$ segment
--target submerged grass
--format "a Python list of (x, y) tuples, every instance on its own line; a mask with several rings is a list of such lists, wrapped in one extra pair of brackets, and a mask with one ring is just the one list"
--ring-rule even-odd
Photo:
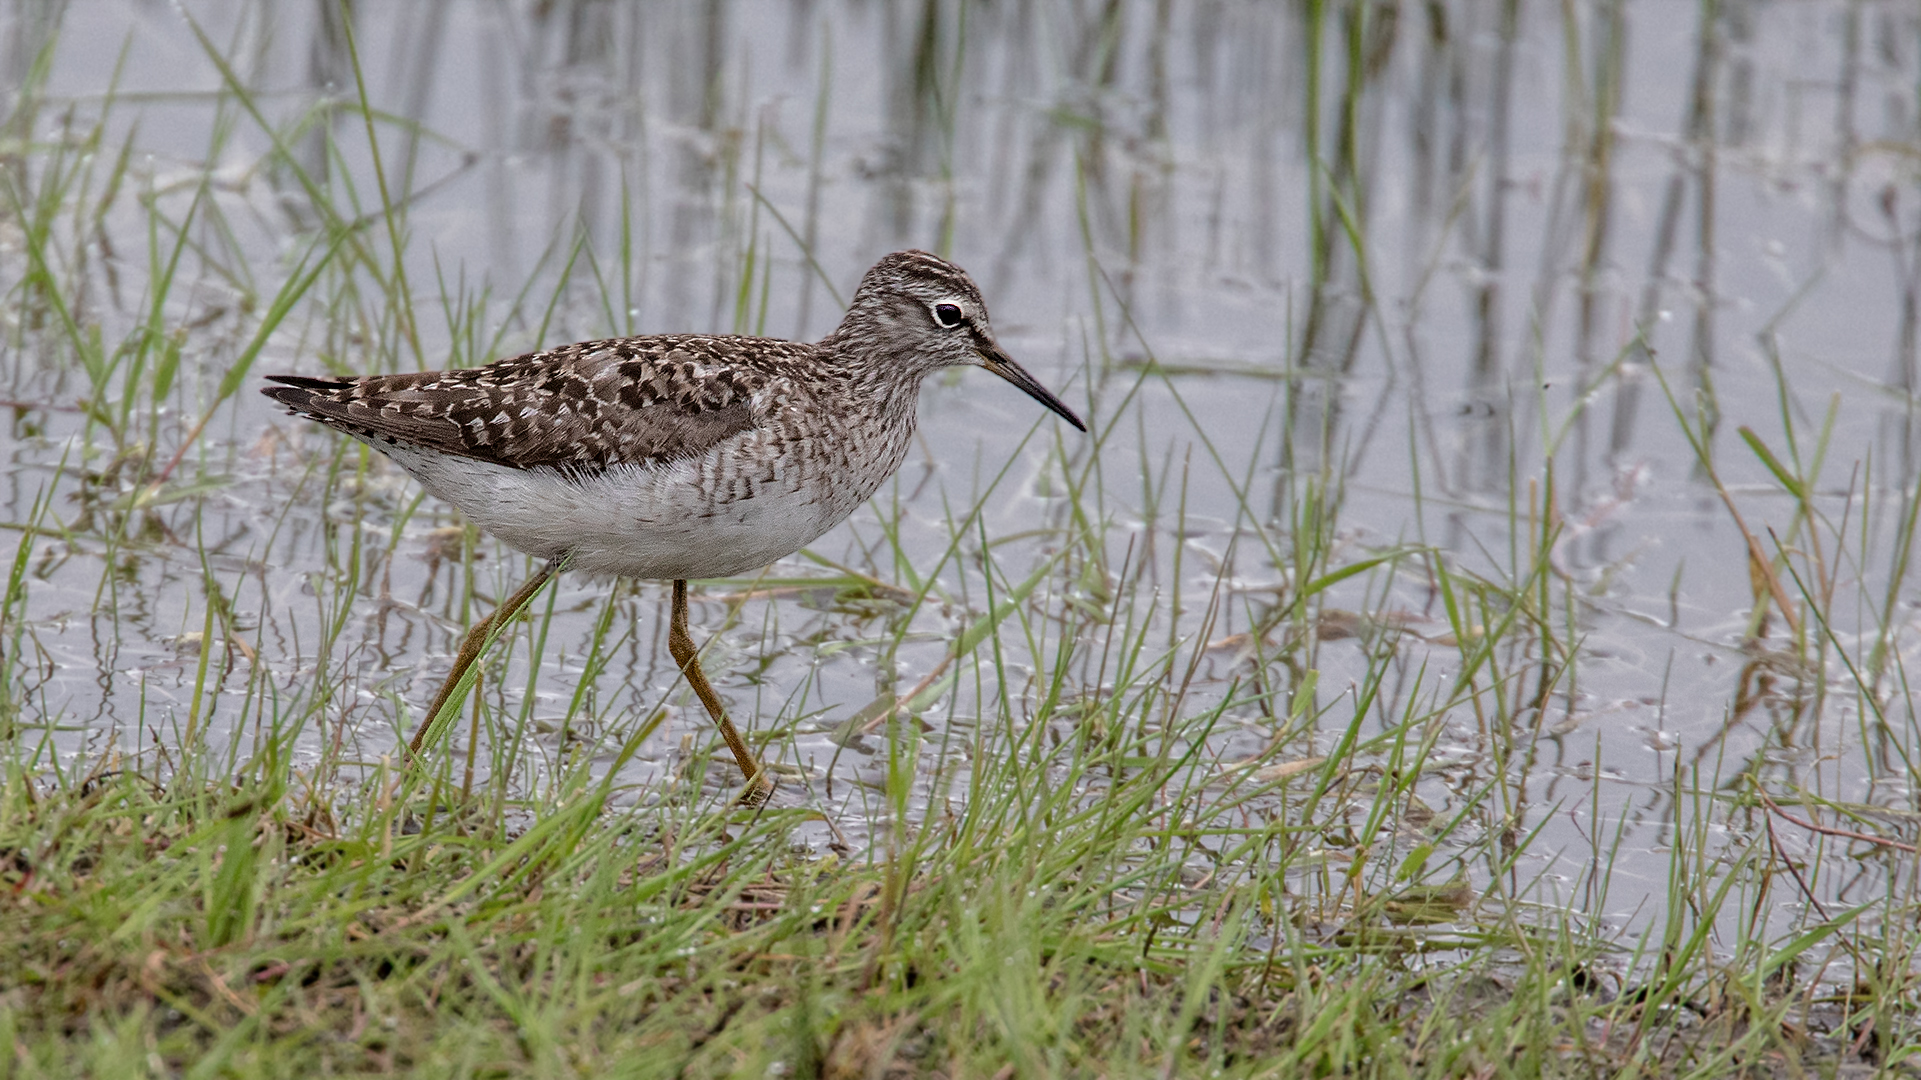
[[(0, 167), (21, 250), (6, 253), (16, 469), (25, 478), (0, 627), (0, 1077), (419, 1073), (462, 1076), (1658, 1076), (1912, 1074), (1916, 1067), (1915, 851), (1888, 807), (1844, 799), (1713, 744), (1673, 758), (1639, 820), (1601, 805), (1602, 750), (1563, 769), (1587, 788), (1543, 796), (1541, 756), (1573, 713), (1595, 587), (1562, 565), (1569, 516), (1553, 460), (1526, 469), (1493, 511), (1502, 540), (1486, 549), (1431, 536), (1355, 542), (1321, 359), (1288, 355), (1261, 431), (1220, 432), (1134, 322), (1129, 288), (1103, 265), (1097, 176), (1077, 174), (1093, 332), (1082, 355), (1091, 437), (1071, 442), (1046, 423), (1000, 441), (967, 494), (900, 478), (853, 527), (852, 557), (812, 552), (760, 579), (706, 583), (701, 600), (718, 670), (789, 795), (772, 808), (742, 811), (701, 735), (664, 747), (686, 704), (657, 639), (664, 601), (650, 585), (550, 590), (504, 631), (443, 751), (412, 770), (393, 752), (421, 719), (412, 668), (515, 584), (526, 563), (438, 512), (358, 443), (259, 432), (230, 418), (263, 355), (351, 372), (488, 358), (572, 323), (630, 333), (647, 243), (624, 210), (612, 256), (586, 226), (558, 231), (529, 281), (506, 302), (422, 253), (382, 141), (423, 135), (371, 101), (351, 25), (340, 40), (354, 94), (276, 127), (226, 49), (193, 26), (218, 81), (208, 162), (252, 123), (276, 200), (303, 207), (261, 260), (248, 209), (208, 168), (170, 186), (130, 165), (141, 152), (112, 95)], [(1712, 457), (1712, 426), (1675, 405), (1674, 421), (1743, 534), (1757, 599), (1732, 717), (1848, 697), (1872, 776), (1913, 775), (1915, 725), (1897, 620), (1917, 502), (1900, 495), (1886, 548), (1819, 493), (1836, 412), (1807, 446), (1786, 374), (1779, 374), (1784, 443), (1742, 428), (1743, 443), (1790, 498), (1779, 532), (1743, 518)], [(1303, 336), (1343, 370), (1375, 327), (1358, 135), (1375, 70), (1373, 8), (1308, 6), (1311, 69), (1341, 89), (1336, 153), (1309, 126), (1314, 298)], [(795, 245), (818, 234), (813, 197), (797, 227), (765, 192), (766, 131), (743, 163), (743, 122), (712, 150), (730, 278), (714, 297), (736, 330), (764, 328), (776, 276), (828, 278), (813, 250), (784, 254), (761, 209)], [(939, 236), (955, 229), (952, 170), (966, 19), (928, 9), (914, 82), (944, 179)], [(57, 675), (88, 591), (101, 671), (96, 712), (78, 716)], [(1666, 878), (1622, 883), (1615, 872), (1631, 827), (1655, 831)], [(12, 139), (39, 131), (51, 36), (18, 94)], [(842, 655), (872, 664), (873, 699), (852, 708), (822, 670)], [(146, 243), (140, 295), (102, 301), (130, 286), (112, 236)], [(1020, 482), (1041, 509), (1000, 534), (988, 522)], [(1868, 634), (1849, 636), (1848, 581), (1872, 579)], [(1190, 448), (1142, 439), (1151, 395)], [(1289, 462), (1275, 514), (1253, 492), (1276, 455)], [(1559, 813), (1588, 828), (1573, 849), (1541, 850)], [(1612, 892), (1653, 897), (1626, 927), (1607, 920)], [(817, 185), (828, 98), (822, 91), (807, 175)], [(1205, 518), (1229, 541), (1224, 555), (1188, 543)], [(440, 294), (416, 304), (407, 263)], [(1335, 10), (1346, 49), (1321, 55)], [(232, 521), (223, 505), (272, 500)]]

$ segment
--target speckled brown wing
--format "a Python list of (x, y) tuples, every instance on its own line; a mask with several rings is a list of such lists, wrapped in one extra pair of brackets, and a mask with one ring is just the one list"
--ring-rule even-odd
[(508, 359), (478, 368), (345, 379), (272, 376), (263, 393), (298, 413), (376, 443), (397, 443), (520, 469), (552, 468), (571, 474), (593, 475), (614, 465), (689, 459), (754, 426), (752, 397), (781, 366), (801, 359), (811, 346), (774, 340), (686, 335), (589, 341)]

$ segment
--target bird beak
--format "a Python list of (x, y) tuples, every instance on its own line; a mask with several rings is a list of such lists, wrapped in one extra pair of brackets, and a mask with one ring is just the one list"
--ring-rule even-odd
[(990, 343), (980, 349), (982, 366), (1012, 384), (1081, 431), (1086, 432), (1086, 426), (1069, 408), (995, 344)]

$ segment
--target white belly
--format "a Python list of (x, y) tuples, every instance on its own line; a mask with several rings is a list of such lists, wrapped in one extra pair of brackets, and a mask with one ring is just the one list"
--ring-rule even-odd
[[(861, 470), (872, 482), (857, 476), (808, 476), (778, 468), (758, 470), (751, 479), (727, 471), (741, 455), (711, 453), (699, 459), (668, 464), (618, 467), (579, 481), (547, 469), (521, 470), (465, 458), (449, 458), (405, 446), (375, 444), (434, 494), (455, 506), (472, 521), (514, 548), (543, 559), (573, 552), (571, 568), (597, 575), (619, 575), (666, 580), (731, 576), (760, 568), (800, 549), (846, 518), (892, 472), (898, 456), (883, 470)], [(729, 475), (727, 484), (714, 483), (716, 475)]]

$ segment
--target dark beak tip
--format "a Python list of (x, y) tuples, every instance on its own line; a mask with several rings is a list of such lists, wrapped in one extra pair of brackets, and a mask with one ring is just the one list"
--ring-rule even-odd
[(991, 353), (983, 351), (984, 366), (1065, 420), (1082, 433), (1086, 433), (1088, 429), (1081, 419), (1050, 391), (1005, 353), (996, 348)]

